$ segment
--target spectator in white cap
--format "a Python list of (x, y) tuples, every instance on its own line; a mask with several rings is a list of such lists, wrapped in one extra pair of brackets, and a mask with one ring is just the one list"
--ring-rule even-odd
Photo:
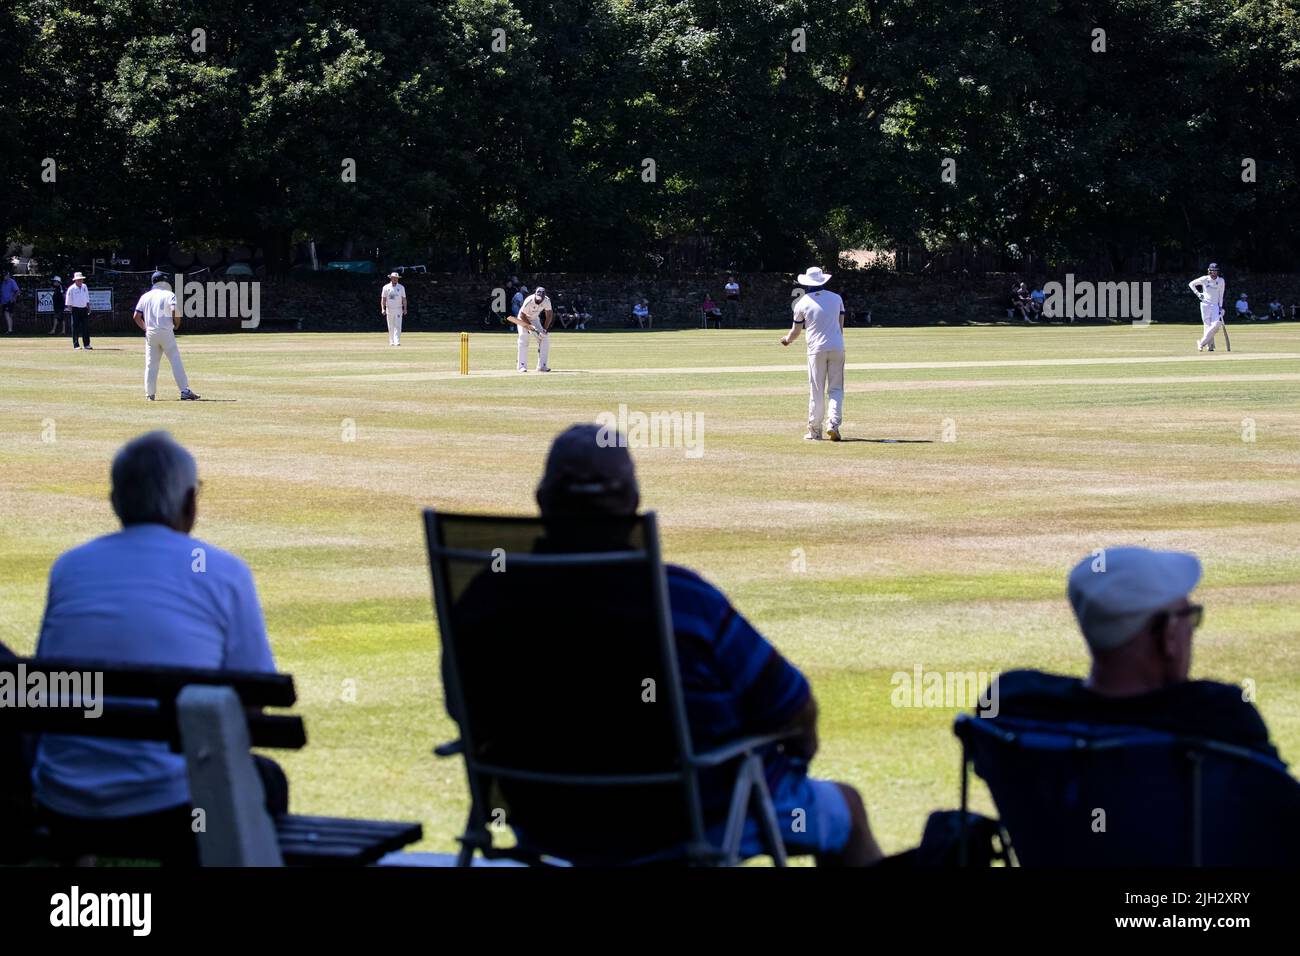
[[(810, 391), (807, 440), (821, 440), (823, 433), (823, 417), (826, 416), (826, 436), (833, 441), (839, 441), (843, 407), (845, 356), (843, 329), (845, 318), (844, 302), (839, 295), (823, 288), (831, 277), (819, 267), (813, 267), (797, 277), (798, 284), (807, 290), (793, 305), (794, 316), (791, 330), (779, 340), (783, 346), (789, 346), (803, 331), (807, 339), (808, 376)], [(825, 407), (829, 395), (829, 410)]]
[(1188, 600), (1201, 577), (1201, 562), (1191, 554), (1155, 551), (1135, 546), (1105, 549), (1083, 559), (1069, 574), (1067, 594), (1093, 662), (1088, 676), (1082, 679), (1030, 671), (1014, 671), (1001, 675), (991, 696), (1001, 714), (1051, 720), (1138, 726), (1221, 741), (1277, 758), (1262, 718), (1238, 687), (1213, 681), (1189, 679), (1193, 634), (1203, 620), (1203, 607)]
[(1248, 299), (1248, 294), (1243, 291), (1236, 302), (1235, 307), (1238, 317), (1242, 319), (1249, 319), (1253, 320), (1255, 317), (1252, 312)]
[(407, 312), (407, 300), (405, 288), (400, 282), (400, 275), (395, 271), (389, 274), (390, 282), (381, 289), (381, 313), (387, 320), (390, 347), (399, 346), (403, 320)]
[(1217, 333), (1223, 326), (1223, 305), (1226, 281), (1219, 275), (1217, 263), (1210, 263), (1207, 269), (1207, 274), (1192, 280), (1189, 285), (1199, 301), (1204, 333), (1197, 343), (1198, 351), (1215, 351), (1214, 340)]

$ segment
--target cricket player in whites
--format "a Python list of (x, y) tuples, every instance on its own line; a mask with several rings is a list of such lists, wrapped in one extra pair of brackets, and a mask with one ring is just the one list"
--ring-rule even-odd
[(133, 320), (146, 336), (145, 386), (147, 399), (154, 402), (161, 356), (166, 354), (182, 400), (196, 401), (200, 397), (190, 390), (174, 334), (181, 322), (177, 310), (177, 300), (164, 273), (155, 271), (152, 275), (153, 288), (141, 296), (133, 312)]
[(544, 287), (538, 286), (531, 295), (525, 298), (517, 316), (508, 319), (518, 326), (517, 371), (527, 372), (529, 341), (531, 335), (536, 335), (539, 340), (538, 372), (551, 372), (548, 365), (549, 347), (549, 330), (554, 319), (552, 305)]
[(400, 282), (400, 275), (396, 272), (392, 272), (389, 277), (391, 281), (381, 289), (381, 314), (386, 315), (390, 346), (399, 346), (403, 319), (407, 312), (407, 299), (404, 287)]
[[(803, 331), (807, 338), (808, 368), (810, 392), (807, 440), (821, 440), (824, 413), (827, 418), (826, 436), (832, 441), (840, 441), (844, 387), (845, 347), (843, 333), (845, 314), (843, 301), (839, 295), (822, 288), (831, 277), (818, 267), (813, 267), (797, 277), (797, 283), (807, 291), (793, 305), (794, 315), (792, 329), (779, 340), (783, 346), (789, 346)], [(825, 408), (827, 392), (829, 396), (829, 411)]]
[(1223, 326), (1223, 300), (1225, 292), (1225, 281), (1219, 274), (1217, 263), (1210, 263), (1207, 270), (1208, 274), (1190, 281), (1189, 286), (1200, 301), (1200, 308), (1205, 334), (1197, 342), (1198, 351), (1215, 351), (1215, 335)]

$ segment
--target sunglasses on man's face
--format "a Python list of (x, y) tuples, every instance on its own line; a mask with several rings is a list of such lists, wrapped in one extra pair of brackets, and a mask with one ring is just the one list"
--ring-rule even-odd
[(1202, 624), (1204, 617), (1204, 607), (1200, 604), (1192, 604), (1187, 607), (1171, 612), (1171, 616), (1175, 618), (1188, 617), (1192, 631), (1198, 629)]

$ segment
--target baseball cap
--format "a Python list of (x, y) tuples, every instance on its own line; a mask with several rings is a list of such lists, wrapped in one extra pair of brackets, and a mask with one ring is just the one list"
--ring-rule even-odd
[(1217, 263), (1212, 262), (1208, 265), (1207, 270), (1213, 270), (1217, 271), (1219, 267)]
[(544, 513), (596, 513), (614, 515), (633, 515), (639, 504), (639, 494), (633, 461), (624, 441), (618, 433), (594, 424), (579, 424), (570, 427), (555, 438), (549, 451), (544, 473), (537, 489), (537, 499)]
[(167, 277), (162, 271), (154, 271), (151, 276), (151, 283), (156, 284), (163, 281), (166, 281)]
[(1115, 649), (1135, 637), (1152, 615), (1176, 601), (1189, 595), (1201, 578), (1202, 566), (1194, 555), (1178, 552), (1156, 551), (1138, 547), (1107, 548), (1084, 559), (1075, 566), (1069, 575), (1067, 593), (1085, 640), (1093, 651)]
[(53, 282), (62, 282), (61, 276), (55, 275), (51, 278)]
[(539, 285), (534, 290), (534, 295), (541, 295), (545, 294), (546, 290), (544, 287)]

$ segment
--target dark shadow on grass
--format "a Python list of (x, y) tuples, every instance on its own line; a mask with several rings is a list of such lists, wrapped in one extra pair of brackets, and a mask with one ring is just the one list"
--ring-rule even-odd
[(857, 442), (878, 443), (915, 444), (926, 443), (933, 443), (933, 440), (927, 439), (908, 439), (886, 438), (842, 438), (841, 443)]

